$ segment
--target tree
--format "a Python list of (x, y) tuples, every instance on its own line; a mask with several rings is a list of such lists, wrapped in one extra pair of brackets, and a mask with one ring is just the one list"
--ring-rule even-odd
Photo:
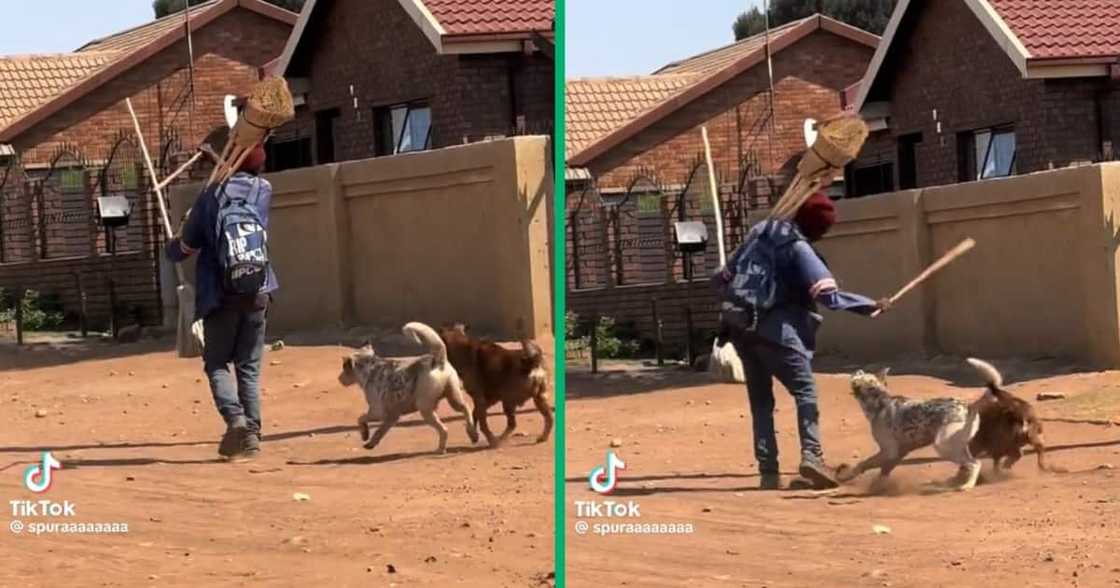
[(741, 13), (737, 17), (733, 25), (733, 29), (736, 41), (756, 35), (765, 31), (766, 23), (765, 15), (759, 7), (755, 6), (750, 11)]
[[(882, 34), (898, 0), (771, 0), (770, 5), (770, 27), (774, 28), (805, 17), (820, 13), (875, 34)], [(764, 13), (757, 7), (753, 7), (751, 11), (740, 14), (733, 25), (736, 41), (763, 32), (765, 28)]]
[[(154, 0), (152, 4), (156, 18), (159, 18), (182, 11), (188, 0)], [(294, 12), (300, 12), (306, 0), (266, 0), (267, 2)], [(204, 2), (207, 0), (189, 0), (191, 7)]]

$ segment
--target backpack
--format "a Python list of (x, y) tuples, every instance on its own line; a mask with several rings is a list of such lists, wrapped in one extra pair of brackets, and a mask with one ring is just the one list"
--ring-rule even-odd
[(265, 287), (270, 265), (267, 244), (267, 234), (256, 206), (262, 183), (258, 177), (249, 196), (240, 194), (230, 195), (227, 191), (228, 182), (223, 184), (218, 194), (218, 208), (216, 224), (218, 262), (223, 280), (223, 289), (229, 295), (256, 295)]
[(720, 273), (712, 278), (720, 295), (721, 327), (741, 332), (756, 332), (763, 318), (777, 303), (783, 286), (779, 281), (777, 266), (779, 252), (784, 248), (803, 238), (790, 222), (767, 220), (752, 228), (745, 241), (736, 250)]

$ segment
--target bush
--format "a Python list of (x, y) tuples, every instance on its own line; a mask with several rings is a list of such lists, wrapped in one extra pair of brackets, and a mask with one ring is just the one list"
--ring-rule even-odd
[[(36, 290), (27, 290), (20, 304), (22, 308), (22, 327), (24, 331), (41, 331), (53, 329), (59, 327), (63, 322), (64, 315), (60, 310), (61, 306), (56, 297), (48, 296), (42, 297)], [(4, 292), (0, 289), (0, 322), (14, 322), (16, 310)]]
[[(599, 322), (595, 327), (597, 354), (600, 360), (622, 360), (629, 357), (635, 357), (642, 345), (636, 339), (619, 337), (627, 330), (616, 326), (614, 318), (606, 317), (599, 317)], [(580, 325), (578, 316), (570, 311), (567, 318), (567, 326), (568, 340), (578, 340), (580, 347), (591, 349), (591, 336), (585, 325)]]

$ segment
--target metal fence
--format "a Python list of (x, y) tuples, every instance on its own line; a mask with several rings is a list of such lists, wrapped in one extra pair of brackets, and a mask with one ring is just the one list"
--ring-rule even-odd
[[(568, 288), (578, 290), (630, 285), (666, 283), (705, 277), (717, 269), (719, 264), (717, 228), (706, 166), (701, 156), (692, 160), (684, 177), (667, 179), (651, 168), (640, 168), (629, 178), (624, 188), (614, 189), (601, 188), (593, 177), (567, 194)], [(780, 177), (762, 175), (757, 154), (752, 152), (745, 157), (734, 173), (716, 173), (727, 253), (743, 239), (747, 227), (746, 216), (750, 210), (769, 206), (780, 182)], [(707, 228), (710, 243), (704, 253), (681, 253), (676, 246), (674, 222), (701, 221)]]
[[(158, 251), (162, 233), (155, 202), (140, 149), (131, 129), (121, 129), (105, 149), (92, 155), (73, 143), (58, 145), (44, 163), (29, 163), (16, 156), (0, 161), (0, 287), (16, 293), (30, 288), (63, 299), (68, 315), (77, 316), (85, 323), (87, 297), (96, 303), (93, 313), (108, 318), (115, 330), (120, 311), (137, 316), (144, 307), (145, 322), (153, 322), (159, 314)], [(191, 155), (183, 152), (179, 133), (171, 126), (152, 147), (158, 174), (163, 177)], [(98, 224), (98, 197), (123, 196), (130, 202), (131, 212), (127, 226), (111, 229)]]

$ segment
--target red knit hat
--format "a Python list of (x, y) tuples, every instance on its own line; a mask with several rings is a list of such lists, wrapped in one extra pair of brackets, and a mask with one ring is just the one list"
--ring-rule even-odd
[(243, 162), (239, 170), (240, 171), (256, 174), (263, 173), (266, 161), (266, 152), (263, 143), (256, 145)]
[(796, 214), (794, 220), (801, 232), (811, 241), (818, 240), (824, 236), (836, 221), (836, 209), (832, 200), (824, 192), (817, 192), (810, 197), (799, 209)]

